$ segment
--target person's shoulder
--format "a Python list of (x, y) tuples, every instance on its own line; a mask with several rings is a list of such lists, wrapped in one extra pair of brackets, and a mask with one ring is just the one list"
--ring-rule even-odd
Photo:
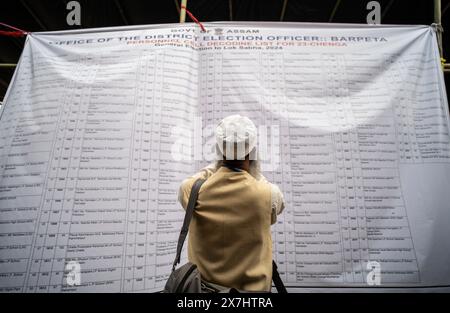
[(247, 173), (248, 181), (252, 183), (260, 192), (270, 193), (271, 191), (271, 183), (266, 180), (258, 179), (253, 176), (249, 173)]

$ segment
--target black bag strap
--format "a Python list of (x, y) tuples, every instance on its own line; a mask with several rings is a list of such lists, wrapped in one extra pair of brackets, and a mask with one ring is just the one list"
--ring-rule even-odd
[[(184, 219), (182, 228), (179, 236), (176, 255), (172, 269), (172, 273), (175, 269), (177, 264), (181, 263), (180, 262), (181, 251), (188, 233), (189, 225), (192, 218), (195, 207), (197, 202), (198, 196), (199, 191), (202, 185), (205, 181), (205, 179), (197, 179), (194, 183), (190, 194), (188, 203)], [(274, 283), (278, 293), (288, 293), (279, 275), (275, 261), (272, 261), (272, 279)]]
[(198, 198), (198, 194), (201, 186), (205, 181), (205, 179), (197, 179), (194, 183), (192, 187), (183, 223), (180, 233), (177, 246), (176, 256), (173, 264), (172, 271), (175, 271), (176, 265), (180, 263), (180, 258), (182, 250), (188, 231), (190, 222), (192, 218), (195, 206)]
[(277, 266), (275, 261), (272, 261), (272, 279), (275, 285), (275, 287), (278, 293), (287, 293), (287, 291), (281, 279), (277, 269)]

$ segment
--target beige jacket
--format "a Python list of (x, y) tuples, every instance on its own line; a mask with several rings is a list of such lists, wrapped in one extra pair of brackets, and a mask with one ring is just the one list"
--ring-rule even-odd
[(283, 197), (278, 187), (270, 183), (260, 174), (257, 179), (245, 171), (236, 172), (226, 167), (218, 167), (214, 165), (210, 165), (182, 182), (179, 193), (179, 200), (185, 210), (192, 186), (196, 179), (201, 178), (207, 179), (200, 189), (198, 203), (189, 230), (188, 255), (189, 261), (196, 264), (204, 279), (211, 282), (250, 291), (267, 291), (271, 289), (272, 269), (272, 243), (270, 225), (275, 223), (277, 214), (281, 213), (284, 207)]

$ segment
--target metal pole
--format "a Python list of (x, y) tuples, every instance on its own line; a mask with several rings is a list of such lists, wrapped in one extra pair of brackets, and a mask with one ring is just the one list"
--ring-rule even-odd
[(178, 2), (180, 0), (174, 0), (175, 5), (177, 10), (177, 14), (180, 15), (180, 6)]
[(329, 20), (328, 22), (331, 23), (336, 13), (341, 2), (341, 0), (337, 0), (330, 15)]
[(281, 13), (280, 16), (280, 21), (283, 21), (284, 19), (285, 14), (288, 1), (289, 0), (284, 0), (282, 7)]
[(229, 0), (229, 20), (232, 21), (233, 21), (233, 7), (232, 0)]
[(441, 18), (443, 17), (449, 8), (450, 6), (450, 1), (444, 8), (442, 11)]
[(441, 0), (434, 0), (434, 23), (437, 24), (437, 37), (440, 55), (443, 59), (442, 39), (442, 35), (441, 28), (442, 27), (441, 22)]
[(185, 22), (186, 14), (187, 0), (182, 0), (181, 2), (180, 19), (180, 23), (184, 23)]
[(388, 12), (395, 0), (391, 0), (383, 11), (381, 17), (381, 21), (385, 20), (384, 19), (384, 18)]
[(1, 65), (0, 63), (0, 68), (12, 68), (16, 67), (17, 64), (6, 63), (2, 63)]
[(25, 0), (21, 0), (20, 2), (25, 8), (32, 17), (37, 24), (42, 28), (40, 29), (47, 30), (47, 28), (42, 21), (38, 17), (27, 3)]
[(434, 22), (438, 24), (441, 24), (441, 0), (434, 0)]
[(120, 16), (121, 16), (122, 20), (125, 24), (125, 25), (129, 25), (129, 23), (126, 17), (122, 6), (120, 2), (118, 1), (120, 0), (115, 0), (114, 2), (118, 11)]

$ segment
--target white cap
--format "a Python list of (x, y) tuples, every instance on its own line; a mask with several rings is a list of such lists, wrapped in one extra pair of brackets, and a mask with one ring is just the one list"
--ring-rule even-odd
[[(216, 128), (216, 139), (218, 147), (223, 156), (226, 156), (227, 159), (234, 159), (243, 160), (247, 154), (248, 154), (255, 148), (257, 139), (257, 130), (255, 124), (248, 118), (239, 114), (235, 115), (231, 115), (223, 119)], [(225, 151), (223, 150), (225, 145)]]

